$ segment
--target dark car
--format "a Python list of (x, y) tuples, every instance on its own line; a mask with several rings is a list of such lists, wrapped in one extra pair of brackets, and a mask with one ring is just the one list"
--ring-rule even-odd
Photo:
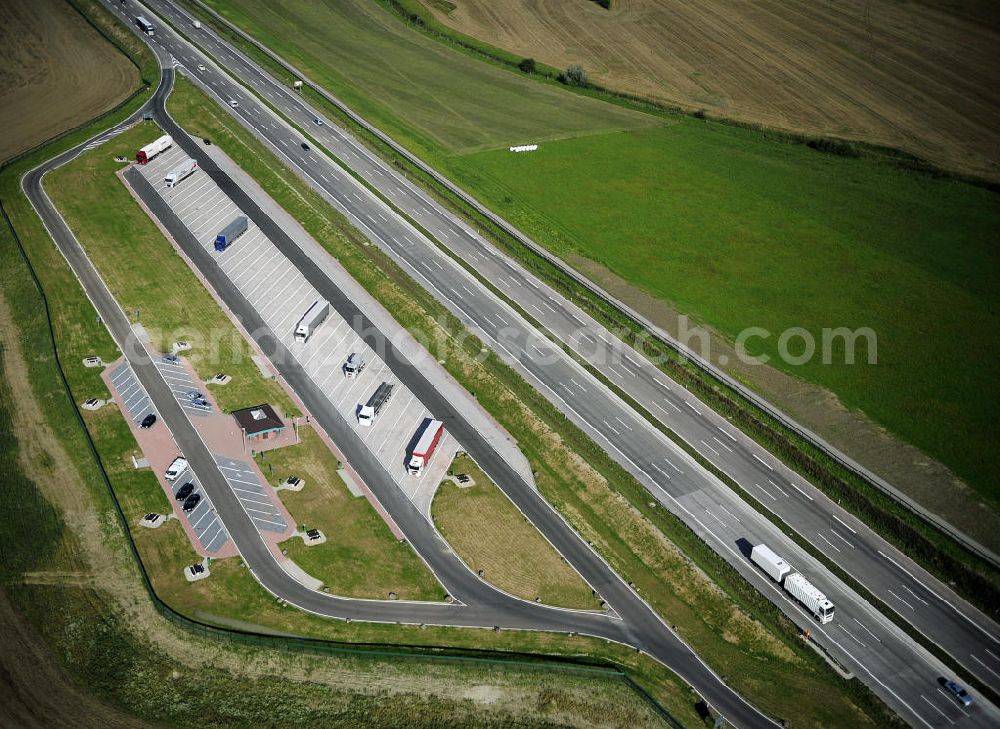
[(180, 501), (184, 501), (187, 497), (191, 495), (194, 490), (194, 484), (191, 482), (187, 482), (181, 486), (175, 495), (176, 500)]
[(179, 362), (179, 358), (173, 354), (167, 354), (162, 357), (163, 361), (167, 363), (175, 364)]
[(310, 146), (305, 142), (301, 142), (301, 146), (303, 150), (308, 151), (310, 150)]
[(187, 497), (183, 504), (182, 508), (184, 512), (190, 512), (194, 510), (199, 503), (201, 499), (201, 495), (198, 493), (194, 493)]
[(967, 708), (971, 706), (973, 702), (971, 697), (966, 690), (954, 682), (949, 680), (945, 680), (941, 682), (944, 689), (948, 692), (960, 703)]
[(157, 416), (152, 413), (148, 413), (143, 419), (140, 424), (141, 429), (147, 429), (153, 426), (157, 420)]
[(203, 143), (206, 145), (211, 145), (212, 141), (208, 138), (203, 138)]

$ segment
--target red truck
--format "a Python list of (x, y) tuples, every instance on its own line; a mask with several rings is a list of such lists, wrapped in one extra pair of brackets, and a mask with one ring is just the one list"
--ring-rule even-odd
[(172, 146), (172, 138), (168, 135), (164, 135), (151, 143), (146, 145), (137, 151), (136, 162), (139, 164), (146, 164), (155, 156)]
[(429, 463), (444, 432), (443, 423), (437, 420), (430, 420), (426, 425), (422, 434), (412, 452), (408, 465), (408, 472), (414, 476), (420, 476), (425, 466)]

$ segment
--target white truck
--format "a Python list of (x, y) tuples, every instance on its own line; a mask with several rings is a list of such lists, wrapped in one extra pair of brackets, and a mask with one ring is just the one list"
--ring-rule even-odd
[(382, 382), (371, 397), (368, 400), (358, 411), (358, 420), (361, 425), (371, 426), (379, 413), (390, 400), (393, 392), (394, 387), (392, 383)]
[(313, 302), (300, 319), (297, 324), (294, 331), (294, 340), (305, 343), (318, 327), (327, 317), (329, 313), (329, 304), (326, 300), (320, 299)]
[(788, 594), (807, 609), (817, 621), (823, 624), (832, 622), (834, 614), (834, 607), (831, 601), (817, 588), (808, 581), (803, 575), (793, 571), (786, 561), (764, 544), (753, 546), (751, 553), (751, 561), (767, 573), (775, 582), (779, 583)]
[(157, 155), (171, 147), (173, 143), (172, 138), (168, 135), (163, 135), (151, 143), (146, 145), (139, 149), (136, 155), (136, 162), (139, 164), (146, 164)]
[(187, 158), (166, 175), (164, 180), (167, 188), (172, 188), (176, 186), (198, 169), (198, 164), (193, 158)]
[(422, 474), (424, 468), (431, 460), (444, 432), (443, 423), (437, 420), (430, 420), (427, 424), (417, 443), (414, 447), (406, 468), (411, 475), (418, 477)]
[(352, 379), (358, 376), (364, 369), (366, 365), (366, 361), (361, 354), (356, 352), (350, 354), (345, 363), (343, 369), (345, 375), (348, 379)]

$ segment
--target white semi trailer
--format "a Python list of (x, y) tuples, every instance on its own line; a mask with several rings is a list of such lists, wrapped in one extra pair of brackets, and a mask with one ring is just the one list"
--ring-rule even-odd
[(817, 588), (808, 581), (803, 575), (793, 571), (786, 561), (764, 544), (753, 546), (750, 559), (776, 582), (782, 585), (783, 589), (798, 602), (809, 610), (815, 619), (824, 624), (833, 621), (834, 607), (831, 601)]
[(157, 155), (171, 147), (173, 143), (172, 138), (168, 135), (163, 135), (151, 143), (146, 145), (139, 149), (136, 155), (136, 162), (139, 164), (146, 164)]
[(165, 176), (165, 183), (167, 188), (171, 188), (175, 187), (182, 181), (192, 174), (198, 169), (198, 164), (193, 158), (187, 158)]
[(329, 313), (329, 304), (326, 300), (320, 299), (313, 302), (300, 319), (297, 324), (294, 331), (294, 337), (295, 341), (306, 342), (319, 326), (327, 317)]

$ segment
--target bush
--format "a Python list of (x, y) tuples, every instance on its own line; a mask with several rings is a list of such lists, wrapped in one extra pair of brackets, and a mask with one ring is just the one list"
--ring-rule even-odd
[(860, 153), (854, 145), (848, 142), (834, 139), (824, 138), (808, 140), (807, 146), (815, 150), (844, 157), (859, 157)]
[(519, 62), (517, 67), (523, 72), (528, 74), (532, 74), (536, 72), (536, 61), (532, 58), (526, 58)]
[(559, 75), (558, 80), (562, 83), (568, 85), (584, 87), (589, 85), (589, 80), (582, 66), (578, 64), (569, 67), (566, 72)]

